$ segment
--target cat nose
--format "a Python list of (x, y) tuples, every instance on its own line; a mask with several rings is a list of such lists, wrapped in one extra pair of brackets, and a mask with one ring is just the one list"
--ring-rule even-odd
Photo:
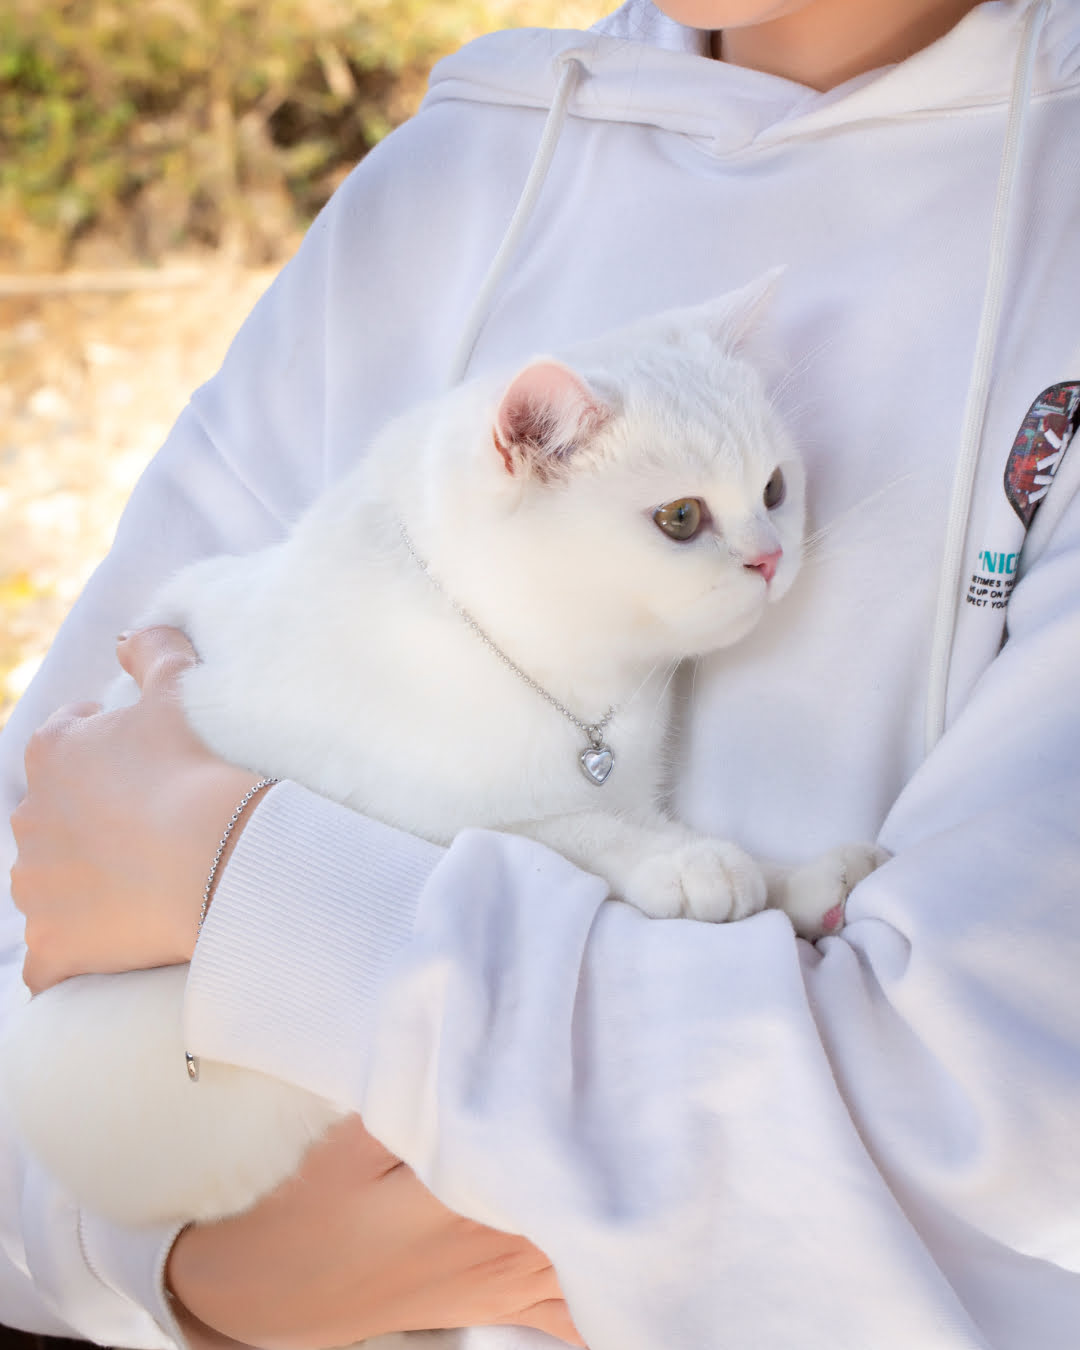
[(749, 569), (759, 572), (764, 578), (767, 583), (771, 582), (776, 572), (782, 553), (782, 548), (774, 551), (762, 554), (746, 562), (745, 566)]

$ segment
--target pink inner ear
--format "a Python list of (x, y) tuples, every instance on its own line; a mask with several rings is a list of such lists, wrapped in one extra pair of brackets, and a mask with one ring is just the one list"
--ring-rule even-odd
[(504, 394), (496, 414), (493, 431), (495, 444), (502, 456), (508, 472), (513, 473), (519, 458), (543, 474), (545, 463), (550, 471), (553, 461), (561, 460), (597, 430), (609, 414), (609, 410), (574, 371), (553, 360), (541, 360), (528, 365), (513, 379)]

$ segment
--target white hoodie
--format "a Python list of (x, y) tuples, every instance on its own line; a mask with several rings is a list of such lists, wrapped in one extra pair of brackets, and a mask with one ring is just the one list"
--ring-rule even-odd
[[(198, 392), (136, 492), (115, 542), (3, 738), (5, 804), (18, 799), (24, 738), (54, 706), (98, 691), (113, 670), (113, 640), (167, 573), (199, 555), (264, 545), (345, 470), (384, 421), (460, 373), (558, 347), (641, 314), (706, 297), (786, 264), (774, 322), (788, 370), (782, 391), (808, 462), (813, 524), (831, 528), (795, 589), (750, 639), (697, 670), (686, 713), (675, 807), (687, 821), (774, 859), (800, 859), (840, 841), (878, 837), (896, 856), (853, 895), (843, 935), (807, 946), (774, 911), (728, 926), (648, 921), (537, 844), (476, 831), (444, 852), (283, 784), (264, 796), (221, 879), (189, 978), (188, 1033), (192, 1052), (270, 1071), (348, 1105), (454, 1209), (529, 1237), (551, 1256), (591, 1350), (1075, 1350), (1080, 1343), (1080, 833), (1077, 785), (1080, 760), (1080, 449), (1064, 454), (1080, 401), (1080, 3), (1010, 0), (980, 5), (942, 40), (904, 63), (824, 94), (705, 58), (699, 36), (634, 0), (591, 34), (526, 30), (483, 39), (438, 66), (424, 110), (371, 154), (340, 191), (238, 337), (219, 376)], [(9, 1140), (0, 1185), (0, 1320), (122, 1343), (161, 1344), (170, 1324), (155, 1284), (169, 1235), (126, 1235), (75, 1209)], [(16, 997), (19, 921), (7, 912), (5, 990)], [(507, 249), (489, 273), (528, 179)]]

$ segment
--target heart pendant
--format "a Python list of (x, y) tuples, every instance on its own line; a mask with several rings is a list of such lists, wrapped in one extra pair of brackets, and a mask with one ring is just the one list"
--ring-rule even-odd
[(613, 752), (606, 745), (602, 744), (596, 746), (588, 746), (578, 757), (583, 771), (590, 780), (597, 785), (603, 784), (612, 770), (614, 762)]

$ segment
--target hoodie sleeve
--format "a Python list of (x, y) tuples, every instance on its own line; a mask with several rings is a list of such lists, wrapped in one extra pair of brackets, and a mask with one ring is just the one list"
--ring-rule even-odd
[[(191, 974), (188, 1010), (196, 1052), (276, 1073), (347, 1104), (455, 1210), (526, 1235), (552, 1256), (580, 1329), (593, 1350), (722, 1347), (789, 1350), (797, 1327), (800, 1350), (959, 1350), (1074, 1350), (1080, 1315), (1080, 1177), (1075, 1134), (1080, 1115), (1080, 910), (1075, 901), (1080, 858), (1075, 786), (1080, 744), (1080, 500), (1073, 500), (1009, 605), (1010, 639), (949, 731), (894, 804), (882, 840), (896, 856), (857, 889), (843, 934), (810, 947), (773, 911), (727, 926), (650, 920), (606, 896), (603, 886), (528, 840), (467, 832), (374, 915), (365, 900), (355, 923), (337, 925), (331, 952), (308, 937), (326, 930), (325, 874), (308, 883), (300, 860), (277, 895), (265, 889), (254, 951), (260, 974), (237, 1003), (214, 971), (238, 967), (246, 923), (230, 931), (228, 909), (251, 875), (257, 836), (246, 830), (223, 881)], [(305, 857), (305, 794), (295, 788), (264, 821), (283, 852)], [(364, 867), (364, 827), (340, 820), (339, 870)], [(326, 1032), (317, 1053), (305, 1042), (313, 1017)]]
[[(239, 396), (251, 408), (246, 422), (229, 421), (213, 384), (196, 395), (136, 488), (107, 559), (94, 574), (0, 738), (0, 872), (4, 893), (0, 908), (0, 1011), (22, 1000), (22, 919), (11, 904), (6, 879), (15, 851), (7, 819), (26, 788), (21, 757), (29, 735), (62, 703), (99, 696), (116, 673), (115, 635), (136, 622), (165, 578), (191, 561), (223, 551), (246, 552), (279, 539), (289, 519), (322, 484), (321, 448), (323, 367), (318, 316), (297, 324), (320, 273), (329, 230), (314, 228), (308, 246), (265, 296), (226, 360)], [(161, 1274), (172, 1232), (128, 1233), (82, 1213), (30, 1159), (0, 1117), (0, 1316), (5, 1324), (53, 1334), (82, 1336), (104, 1344), (152, 1346), (169, 1344), (177, 1335), (163, 1298)], [(289, 368), (289, 396), (283, 395), (282, 367)]]
[[(136, 622), (164, 580), (188, 563), (220, 552), (247, 553), (276, 541), (329, 479), (347, 469), (380, 424), (442, 383), (445, 360), (490, 253), (490, 238), (461, 220), (424, 233), (424, 248), (392, 250), (381, 267), (368, 265), (386, 243), (413, 230), (414, 201), (408, 175), (425, 184), (437, 172), (457, 173), (462, 156), (451, 154), (458, 134), (453, 124), (434, 137), (407, 124), (371, 153), (312, 226), (302, 245), (241, 328), (218, 375), (197, 392), (133, 493), (107, 558), (94, 574), (0, 738), (0, 1015), (22, 999), (22, 920), (10, 901), (6, 879), (15, 851), (7, 819), (25, 790), (22, 751), (34, 729), (64, 702), (99, 697), (116, 672), (114, 635)], [(0, 1318), (7, 1325), (119, 1345), (159, 1346), (177, 1338), (162, 1290), (162, 1270), (172, 1233), (129, 1233), (84, 1215), (29, 1158), (0, 1115)], [(380, 876), (372, 851), (378, 847), (406, 910), (440, 852), (408, 836), (376, 827), (364, 839), (363, 864)], [(331, 804), (309, 795), (305, 819), (320, 840), (334, 834), (341, 814)], [(502, 229), (513, 204), (512, 180), (495, 191), (492, 229)], [(387, 927), (375, 963), (387, 959), (409, 918)], [(271, 876), (278, 870), (271, 839), (260, 866)], [(437, 312), (432, 295), (445, 296)]]
[[(21, 756), (28, 737), (59, 705), (77, 699), (98, 697), (115, 672), (115, 634), (133, 623), (164, 576), (196, 558), (226, 547), (256, 547), (281, 533), (272, 502), (263, 499), (222, 459), (193, 408), (189, 408), (135, 491), (108, 559), (95, 573), (28, 692), (13, 713), (0, 738), (0, 864), (5, 893), (0, 908), (0, 1009), (13, 1007), (26, 995), (22, 983), (22, 920), (7, 894), (7, 874), (16, 852), (7, 819), (26, 788)], [(167, 1346), (176, 1333), (163, 1297), (161, 1273), (174, 1231), (124, 1232), (82, 1212), (25, 1153), (0, 1112), (0, 1314), (7, 1325), (58, 1335), (79, 1335), (106, 1345)]]
[[(309, 230), (296, 257), (284, 269), (236, 336), (219, 374), (197, 392), (133, 494), (108, 557), (92, 578), (0, 739), (0, 1013), (22, 998), (22, 920), (9, 901), (6, 879), (15, 849), (6, 820), (25, 789), (21, 755), (28, 737), (60, 704), (99, 696), (116, 673), (115, 634), (134, 624), (166, 577), (197, 559), (222, 552), (245, 553), (275, 542), (328, 480), (349, 467), (377, 427), (444, 380), (443, 363), (490, 253), (490, 239), (461, 220), (424, 231), (423, 248), (386, 250), (384, 242), (414, 232), (412, 180), (425, 184), (437, 173), (456, 173), (464, 156), (452, 154), (458, 133), (452, 125), (434, 137), (407, 124), (370, 154)], [(155, 1345), (175, 1335), (161, 1291), (161, 1269), (169, 1234), (133, 1235), (88, 1219), (38, 1171), (0, 1120), (0, 1319), (11, 1325), (121, 1345)], [(409, 901), (436, 850), (400, 835), (397, 851), (387, 856), (402, 877), (403, 904)], [(503, 228), (516, 189), (512, 180), (495, 192), (492, 229)], [(307, 814), (336, 816), (329, 804), (314, 798)], [(445, 298), (437, 312), (431, 300), (436, 293)], [(262, 865), (275, 872), (273, 856)]]

